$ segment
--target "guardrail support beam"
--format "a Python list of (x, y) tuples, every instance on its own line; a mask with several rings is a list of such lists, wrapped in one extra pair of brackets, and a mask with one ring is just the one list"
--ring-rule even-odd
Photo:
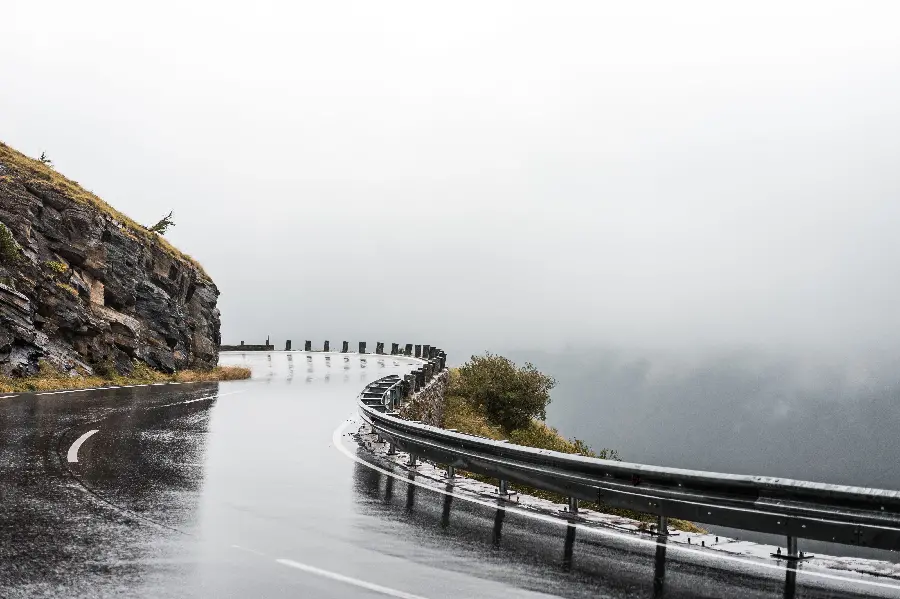
[(787, 538), (787, 556), (790, 558), (798, 558), (798, 553), (797, 538), (789, 535)]
[(504, 500), (508, 498), (508, 481), (503, 479), (499, 479), (499, 485), (498, 489), (500, 498)]
[(662, 535), (664, 536), (669, 534), (668, 529), (668, 516), (662, 514), (658, 516), (657, 531), (658, 535)]

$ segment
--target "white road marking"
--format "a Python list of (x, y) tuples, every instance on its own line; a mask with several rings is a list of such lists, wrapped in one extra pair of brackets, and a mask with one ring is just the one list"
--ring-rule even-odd
[(99, 432), (98, 429), (93, 429), (85, 433), (73, 443), (68, 452), (68, 462), (73, 463), (78, 463), (78, 452), (82, 444), (89, 438), (96, 433)]
[(5, 399), (17, 397), (19, 395), (8, 395), (4, 396), (0, 396), (0, 399)]
[(277, 563), (319, 576), (341, 582), (388, 596), (403, 599), (425, 599), (424, 597), (357, 579), (287, 559), (275, 559)]
[[(369, 468), (406, 483), (493, 509), (501, 508), (525, 517), (563, 526), (574, 526), (580, 531), (629, 541), (647, 546), (656, 547), (656, 540), (642, 538), (608, 529), (571, 523), (565, 520), (510, 505), (502, 504), (451, 491), (416, 480), (410, 479), (366, 461), (350, 452), (344, 445), (341, 438), (348, 427), (355, 422), (355, 416), (353, 414), (333, 432), (332, 441), (335, 447), (348, 458)], [(706, 558), (711, 558), (784, 572), (784, 565), (771, 564), (758, 560), (725, 554), (714, 551), (696, 549), (671, 543), (666, 545), (668, 551), (680, 552)], [(899, 585), (843, 576), (815, 570), (798, 570), (797, 575), (865, 585), (893, 590), (900, 590)], [(865, 576), (867, 573), (858, 573)]]
[[(167, 382), (148, 384), (127, 385), (117, 386), (111, 386), (96, 388), (84, 388), (36, 393), (37, 396), (62, 394), (91, 391), (101, 391), (111, 389), (118, 389), (168, 385), (174, 385), (198, 383), (208, 381), (200, 381), (178, 382)], [(16, 397), (14, 395), (8, 397)]]
[(223, 397), (236, 394), (244, 392), (241, 390), (222, 394), (214, 394), (193, 399), (177, 402), (155, 406), (148, 409), (155, 409), (174, 406), (179, 405), (183, 405), (197, 402), (211, 399)]

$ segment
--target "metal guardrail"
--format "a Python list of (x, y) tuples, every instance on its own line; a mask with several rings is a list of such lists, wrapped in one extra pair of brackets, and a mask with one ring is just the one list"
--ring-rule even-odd
[(401, 419), (393, 412), (410, 392), (408, 379), (392, 375), (373, 382), (359, 395), (358, 410), (365, 421), (394, 448), (410, 453), (412, 464), (419, 456), (448, 466), (449, 479), (459, 469), (497, 478), (503, 491), (510, 481), (569, 496), (570, 511), (577, 511), (577, 500), (587, 500), (658, 516), (657, 534), (668, 534), (668, 518), (679, 518), (691, 521), (786, 536), (787, 545), (786, 559), (803, 559), (803, 553), (797, 551), (797, 538), (892, 550), (900, 550), (900, 491), (845, 486), (772, 477), (752, 476), (663, 467), (592, 458), (500, 442)]

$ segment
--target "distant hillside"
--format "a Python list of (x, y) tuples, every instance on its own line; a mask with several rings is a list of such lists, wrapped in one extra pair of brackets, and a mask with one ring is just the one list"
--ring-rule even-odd
[(218, 289), (199, 264), (157, 236), (42, 162), (27, 157), (0, 142), (0, 375), (25, 375), (34, 373), (42, 359), (66, 371), (93, 372), (99, 370), (129, 372), (135, 359), (164, 371), (215, 366), (221, 333), (217, 305)]

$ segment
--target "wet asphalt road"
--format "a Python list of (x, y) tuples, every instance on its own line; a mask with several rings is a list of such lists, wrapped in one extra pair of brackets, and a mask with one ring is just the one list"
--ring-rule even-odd
[[(332, 434), (355, 409), (355, 396), (367, 382), (391, 373), (407, 371), (412, 364), (390, 358), (276, 352), (271, 354), (223, 354), (223, 363), (246, 363), (254, 369), (254, 380), (214, 384), (170, 385), (46, 395), (24, 395), (0, 399), (0, 597), (423, 597), (434, 599), (457, 597), (837, 597), (894, 596), (891, 589), (816, 578), (775, 569), (725, 562), (588, 534), (423, 489), (353, 461), (333, 446)], [(92, 429), (97, 431), (80, 445), (75, 464), (67, 460), (73, 443)], [(368, 460), (345, 438), (343, 444), (358, 456)]]

